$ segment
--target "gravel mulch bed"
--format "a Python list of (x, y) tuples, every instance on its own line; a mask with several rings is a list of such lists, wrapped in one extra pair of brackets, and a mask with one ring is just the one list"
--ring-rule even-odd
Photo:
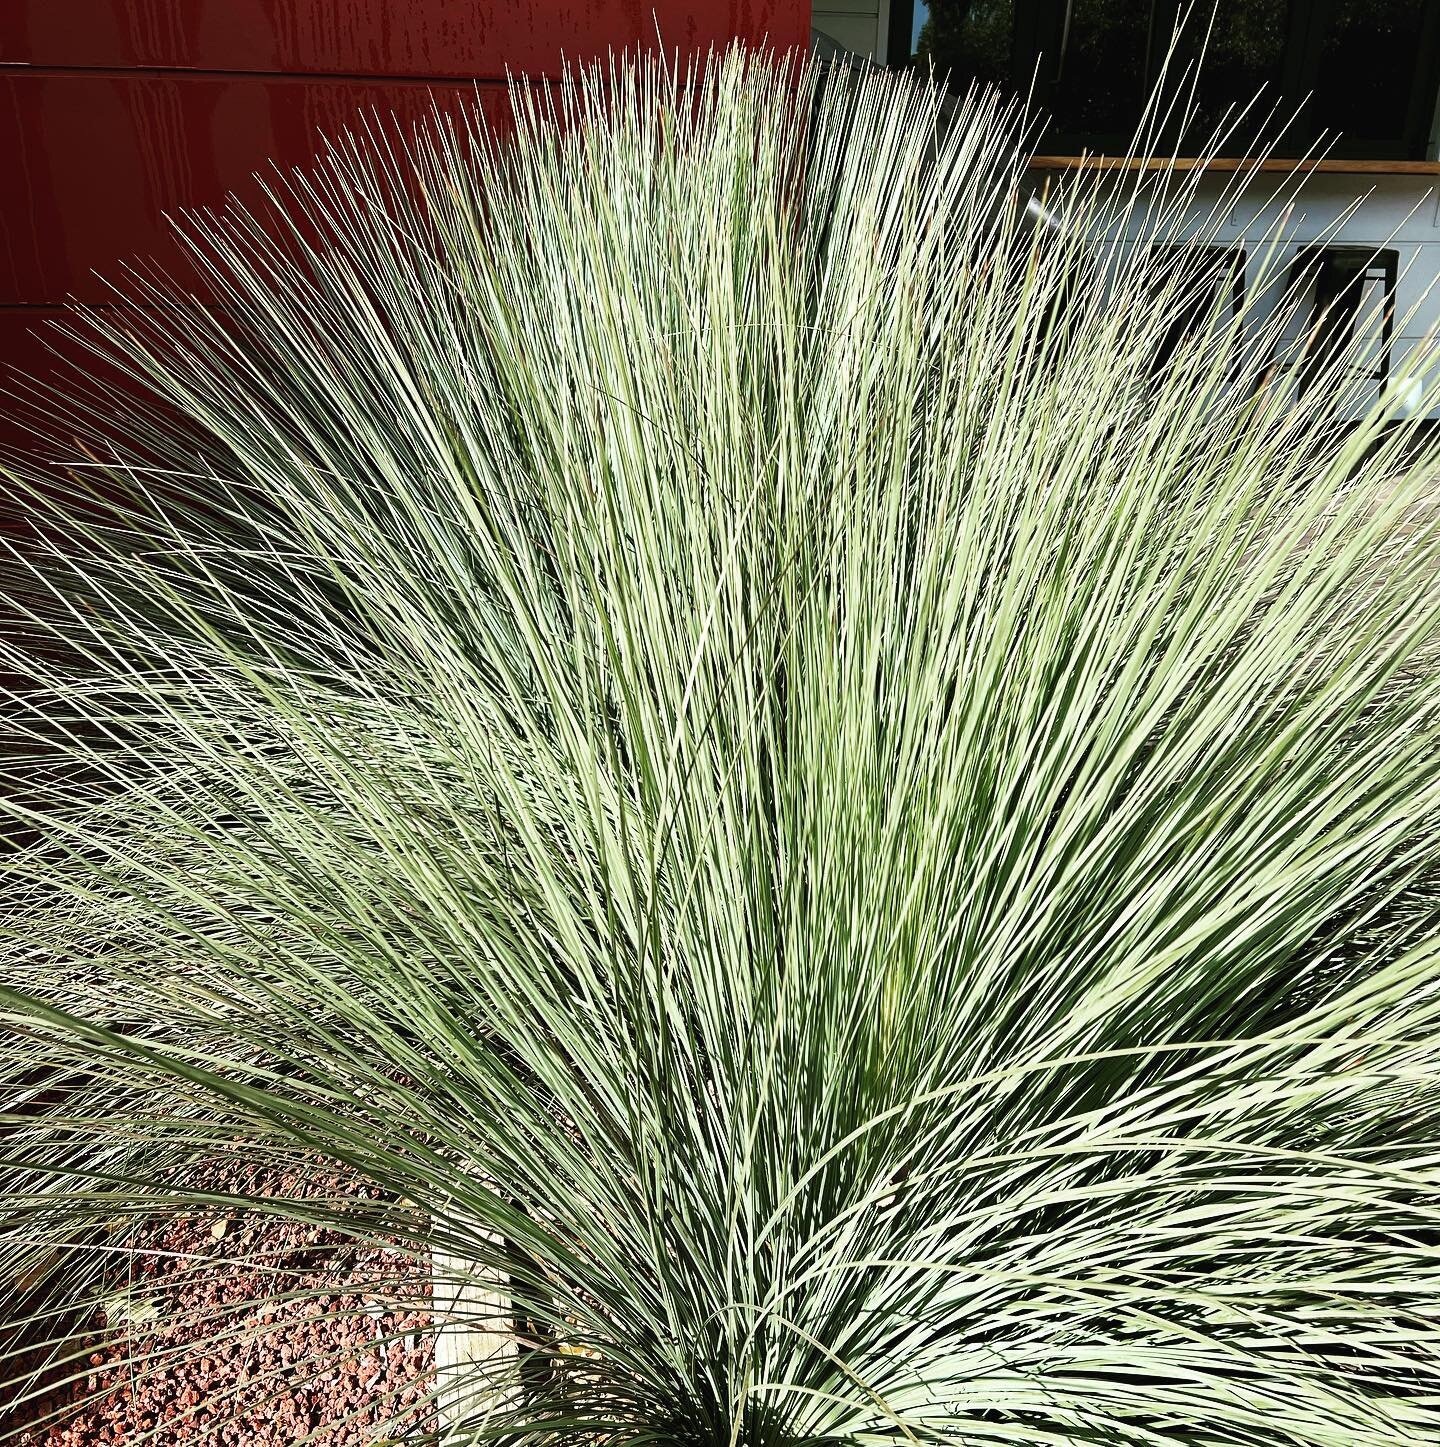
[[(398, 1250), (357, 1247), (339, 1233), (254, 1213), (215, 1213), (137, 1223), (129, 1239), (128, 1267), (93, 1324), (88, 1378), (70, 1383), (47, 1406), (72, 1408), (63, 1419), (19, 1435), (25, 1447), (91, 1447), (146, 1442), (157, 1447), (260, 1447), (309, 1441), (320, 1447), (358, 1447), (402, 1436), (406, 1442), (433, 1441), (433, 1359), (429, 1279), (422, 1263)], [(231, 1166), (208, 1179), (215, 1193), (295, 1197), (365, 1197), (368, 1190), (329, 1172), (287, 1174), (274, 1169)], [(273, 1301), (276, 1292), (300, 1298)]]

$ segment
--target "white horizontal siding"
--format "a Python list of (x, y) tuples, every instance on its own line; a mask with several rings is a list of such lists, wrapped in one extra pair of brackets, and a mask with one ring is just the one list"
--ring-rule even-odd
[[(1282, 224), (1285, 238), (1277, 257), (1283, 264), (1304, 245), (1315, 241), (1394, 248), (1399, 254), (1400, 273), (1396, 299), (1396, 334), (1392, 342), (1391, 376), (1403, 367), (1404, 355), (1433, 329), (1440, 332), (1440, 192), (1430, 177), (1315, 174), (1302, 186), (1280, 173), (1257, 173), (1235, 190), (1214, 232), (1215, 241), (1246, 245), (1249, 255), (1247, 280), (1253, 285), (1261, 268), (1256, 248)], [(1201, 182), (1180, 233), (1205, 226), (1232, 178), (1218, 175)], [(1109, 239), (1105, 249), (1127, 249), (1143, 233), (1144, 221), (1138, 217), (1123, 235)], [(1440, 418), (1440, 379), (1438, 375), (1427, 391), (1427, 414)], [(1268, 309), (1261, 306), (1256, 319)]]

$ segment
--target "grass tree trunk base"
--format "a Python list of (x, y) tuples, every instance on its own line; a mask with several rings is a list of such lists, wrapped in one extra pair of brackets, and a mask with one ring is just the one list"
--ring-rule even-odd
[(519, 1357), (508, 1285), (502, 1276), (465, 1258), (437, 1251), (432, 1253), (433, 1302), (435, 1333), (436, 1410), (441, 1444), (460, 1443), (490, 1415), (514, 1405), (520, 1388)]

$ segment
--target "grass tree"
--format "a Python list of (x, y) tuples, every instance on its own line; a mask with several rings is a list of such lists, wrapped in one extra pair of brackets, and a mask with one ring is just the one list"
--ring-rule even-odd
[[(1235, 351), (1272, 327), (1251, 299), (1156, 359), (1198, 284), (1182, 253), (1110, 267), (1085, 238), (1194, 229), (1199, 180), (1144, 173), (1117, 190), (1076, 182), (1049, 198), (1066, 227), (1026, 225), (1023, 118), (983, 95), (956, 104), (911, 78), (834, 76), (737, 51), (688, 73), (644, 61), (517, 93), (513, 136), (450, 120), (408, 139), (380, 126), (276, 187), (272, 212), (197, 216), (181, 232), (213, 301), (192, 305), (162, 278), (131, 277), (128, 307), (76, 317), (76, 334), (129, 380), (70, 402), (71, 453), (7, 469), (33, 534), (6, 562), (9, 753), (0, 1040), (0, 1268), (13, 1391), (40, 1356), (84, 1376), (74, 1325), (114, 1289), (115, 1221), (239, 1205), (407, 1244), (506, 1293), (486, 1329), (517, 1344), (447, 1389), (454, 1440), (727, 1447), (1006, 1443), (1388, 1447), (1440, 1438), (1440, 945), (1436, 944), (1438, 535), (1424, 504), (1436, 462), (1384, 399), (1341, 428), (1337, 386), (1241, 385)], [(360, 1199), (255, 1200), (213, 1184), (230, 1161), (338, 1164), (376, 1189)], [(214, 1338), (253, 1331), (254, 1305), (215, 1313)], [(133, 1372), (166, 1369), (137, 1332)]]

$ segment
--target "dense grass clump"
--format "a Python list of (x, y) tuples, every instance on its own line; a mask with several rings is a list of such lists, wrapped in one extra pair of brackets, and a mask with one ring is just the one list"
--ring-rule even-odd
[[(11, 848), (4, 861), (0, 1274), (15, 1391), (41, 1354), (86, 1372), (66, 1334), (114, 1289), (117, 1220), (218, 1206), (268, 1210), (435, 1252), (438, 1274), (474, 1270), (497, 1350), (441, 1388), (455, 1440), (728, 1447), (998, 1443), (1379, 1446), (1440, 1441), (1440, 953), (1435, 940), (1440, 535), (1425, 504), (1436, 463), (1379, 400), (1354, 428), (1337, 426), (1337, 386), (1252, 388), (1235, 347), (1268, 327), (1251, 302), (1157, 361), (1196, 284), (1183, 254), (1111, 268), (1085, 237), (1190, 234), (1198, 183), (1143, 174), (1129, 191), (1079, 185), (1048, 198), (1066, 227), (1028, 229), (1021, 119), (983, 96), (954, 104), (912, 79), (822, 75), (737, 51), (685, 77), (648, 61), (518, 95), (515, 139), (447, 123), (405, 142), (381, 128), (285, 186), (265, 224), (236, 212), (191, 221), (184, 234), (217, 302), (179, 306), (164, 282), (132, 282), (136, 307), (76, 321), (95, 349), (131, 373), (130, 393), (74, 405), (74, 456), (10, 469), (35, 535), (7, 564)], [(290, 1169), (326, 1160), (372, 1183), (362, 1199), (248, 1200), (208, 1187), (212, 1163), (237, 1156)], [(215, 1338), (254, 1331), (255, 1308), (216, 1313)], [(164, 1370), (135, 1329), (134, 1371)]]

